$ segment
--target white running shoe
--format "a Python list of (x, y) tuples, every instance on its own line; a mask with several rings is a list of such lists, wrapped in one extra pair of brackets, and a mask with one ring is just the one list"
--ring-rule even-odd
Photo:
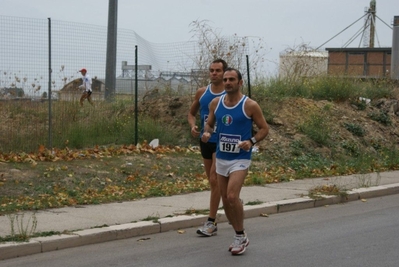
[(204, 236), (210, 237), (216, 235), (217, 235), (217, 223), (212, 222), (210, 221), (205, 222), (205, 223), (203, 227), (198, 228), (197, 233), (198, 234)]
[(246, 234), (242, 235), (235, 235), (234, 238), (234, 242), (230, 245), (229, 250), (230, 252), (231, 250), (232, 255), (239, 255), (244, 253), (246, 249), (246, 248), (249, 244), (249, 240), (246, 235)]

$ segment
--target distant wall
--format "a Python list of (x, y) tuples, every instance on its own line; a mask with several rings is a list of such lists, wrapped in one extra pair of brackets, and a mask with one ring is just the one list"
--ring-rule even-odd
[(353, 77), (366, 78), (380, 78), (389, 77), (391, 70), (391, 48), (325, 48), (328, 52), (328, 75), (335, 75), (340, 76), (344, 75)]
[[(162, 90), (165, 89), (169, 89), (176, 92), (189, 92), (192, 87), (192, 83), (184, 79), (178, 79), (174, 78), (167, 80), (160, 78), (155, 79), (151, 80), (138, 79), (137, 85), (138, 87), (138, 94), (141, 95), (149, 91), (156, 89)], [(135, 80), (127, 78), (116, 78), (116, 86), (115, 90), (116, 94), (135, 94)]]
[[(138, 95), (143, 95), (148, 92), (154, 90), (164, 90), (168, 89), (174, 92), (182, 94), (190, 92), (198, 87), (194, 82), (191, 82), (183, 78), (172, 78), (168, 79), (158, 78), (156, 79), (138, 79)], [(78, 89), (78, 86), (82, 84), (82, 79), (80, 78), (72, 81), (67, 84), (59, 91), (55, 91), (58, 95), (59, 100), (70, 101), (79, 101), (83, 90)], [(135, 80), (128, 78), (116, 78), (115, 93), (118, 94), (135, 94)], [(104, 79), (93, 79), (92, 88), (93, 92), (92, 97), (93, 100), (104, 100), (104, 96), (105, 88)]]

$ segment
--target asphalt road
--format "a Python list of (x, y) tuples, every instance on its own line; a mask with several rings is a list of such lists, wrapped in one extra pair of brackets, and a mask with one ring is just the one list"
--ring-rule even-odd
[(227, 249), (233, 238), (233, 232), (231, 226), (226, 223), (219, 224), (218, 236), (207, 238), (196, 237), (194, 228), (184, 229), (184, 234), (174, 231), (158, 234), (68, 249), (1, 261), (0, 266), (5, 267), (13, 266), (28, 267), (94, 266), (98, 267), (111, 266), (160, 266), (164, 267), (193, 266), (243, 266), (247, 267), (256, 266), (293, 266), (297, 267), (304, 266), (352, 266), (373, 267), (398, 266), (399, 256), (398, 250), (399, 244), (399, 194), (389, 196), (369, 199), (365, 201), (355, 201), (343, 204), (284, 213), (274, 214), (268, 217), (259, 217), (245, 220), (245, 224), (250, 241), (247, 251), (242, 256), (231, 256)]

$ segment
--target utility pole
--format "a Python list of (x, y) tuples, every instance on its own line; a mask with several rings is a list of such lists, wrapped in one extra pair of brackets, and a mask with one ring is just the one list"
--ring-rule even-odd
[(369, 16), (370, 14), (370, 35), (369, 46), (370, 48), (374, 48), (375, 29), (376, 8), (376, 0), (371, 0), (370, 3)]
[(115, 96), (116, 74), (116, 65), (117, 43), (117, 20), (118, 4), (118, 0), (109, 0), (108, 18), (107, 41), (106, 64), (105, 87), (105, 100), (109, 101), (113, 101)]
[(399, 16), (394, 16), (393, 27), (392, 50), (391, 57), (391, 79), (399, 81)]

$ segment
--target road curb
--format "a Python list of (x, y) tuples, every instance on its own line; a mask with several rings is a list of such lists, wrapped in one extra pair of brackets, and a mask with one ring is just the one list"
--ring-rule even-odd
[[(21, 243), (11, 242), (0, 244), (0, 260), (8, 259), (52, 251), (98, 243), (147, 235), (199, 226), (203, 224), (207, 217), (204, 215), (181, 215), (179, 216), (162, 218), (154, 222), (147, 221), (89, 229), (75, 231), (68, 234), (57, 235), (46, 237), (33, 238), (28, 242)], [(344, 194), (337, 196), (321, 196), (317, 199), (306, 197), (277, 201), (255, 205), (248, 205), (244, 206), (244, 214), (245, 218), (251, 218), (261, 216), (267, 217), (269, 214), (273, 214), (336, 204), (365, 199), (384, 196), (399, 193), (399, 183), (394, 184), (354, 189), (350, 190)], [(218, 211), (218, 222), (223, 222), (228, 222), (223, 210)]]

